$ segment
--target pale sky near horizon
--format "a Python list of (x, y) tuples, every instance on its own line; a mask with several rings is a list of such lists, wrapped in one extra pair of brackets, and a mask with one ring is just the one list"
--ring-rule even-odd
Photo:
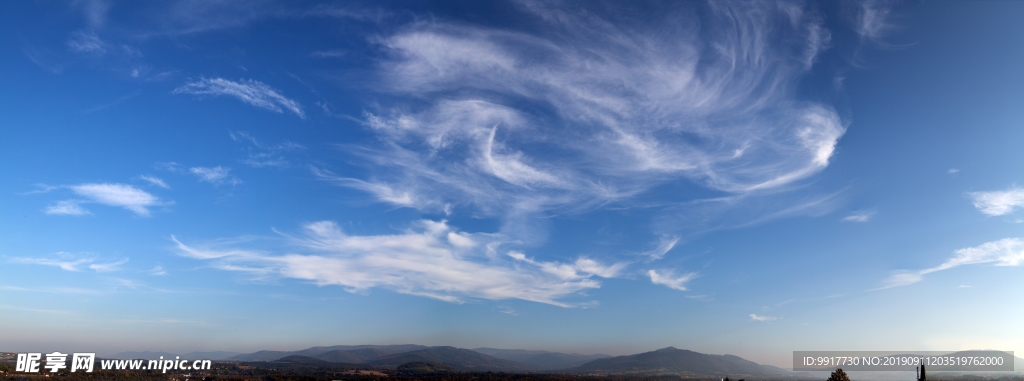
[(0, 351), (163, 351), (167, 352), (293, 350), (319, 345), (412, 344), (531, 349), (622, 355), (670, 346), (786, 367), (796, 350), (1024, 350), (1024, 49), (1024, 2), (606, 2), (369, 2), (183, 1), (148, 3), (95, 1), (2, 3), (0, 98), (0, 231)]

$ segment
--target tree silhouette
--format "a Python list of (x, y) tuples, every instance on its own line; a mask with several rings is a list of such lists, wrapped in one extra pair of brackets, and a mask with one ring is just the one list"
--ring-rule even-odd
[(850, 381), (849, 377), (847, 375), (841, 368), (837, 368), (837, 370), (831, 373), (831, 374), (827, 381)]

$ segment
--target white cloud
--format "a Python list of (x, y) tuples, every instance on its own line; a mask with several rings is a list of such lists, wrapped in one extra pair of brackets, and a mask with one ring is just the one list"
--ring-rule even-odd
[(66, 44), (73, 50), (77, 52), (96, 54), (103, 54), (107, 52), (107, 44), (99, 38), (95, 32), (91, 31), (78, 31), (72, 34), (72, 38)]
[(120, 261), (109, 263), (94, 263), (89, 265), (88, 267), (93, 270), (97, 272), (107, 272), (116, 271), (120, 270), (119, 266), (123, 265), (123, 264), (128, 262), (128, 257)]
[(182, 165), (178, 163), (174, 162), (159, 162), (153, 165), (155, 169), (162, 170), (173, 172), (177, 172), (182, 169)]
[(883, 282), (883, 286), (873, 290), (889, 289), (890, 288), (904, 286), (920, 282), (924, 278), (920, 272), (898, 272), (893, 274)]
[(648, 275), (650, 278), (652, 283), (666, 286), (670, 288), (682, 291), (687, 291), (685, 284), (697, 276), (697, 274), (692, 272), (678, 277), (677, 278), (671, 270), (662, 270), (660, 274), (655, 270), (648, 270)]
[(283, 96), (275, 89), (259, 81), (242, 79), (238, 83), (221, 78), (202, 78), (198, 81), (188, 83), (174, 90), (173, 93), (180, 94), (213, 95), (225, 95), (232, 96), (251, 105), (280, 113), (283, 113), (282, 107), (294, 113), (304, 119), (305, 115), (299, 103)]
[(863, 38), (871, 40), (877, 40), (883, 37), (889, 31), (894, 27), (887, 20), (890, 10), (882, 5), (881, 2), (873, 1), (864, 1), (860, 3), (860, 8), (856, 14), (855, 30)]
[(158, 265), (153, 268), (153, 269), (149, 270), (150, 275), (159, 276), (165, 275), (168, 273), (162, 268), (163, 267)]
[(385, 288), (396, 292), (433, 298), (450, 302), (461, 303), (468, 299), (521, 299), (570, 308), (578, 304), (561, 301), (585, 290), (600, 287), (600, 282), (594, 278), (615, 276), (624, 264), (604, 265), (594, 260), (582, 257), (571, 263), (535, 261), (518, 252), (501, 248), (508, 244), (500, 235), (479, 233), (473, 234), (457, 232), (444, 221), (418, 221), (415, 228), (399, 234), (387, 235), (353, 236), (346, 234), (333, 222), (323, 221), (305, 225), (306, 236), (294, 240), (295, 246), (309, 252), (277, 255), (263, 252), (237, 249), (221, 250), (188, 246), (174, 238), (181, 255), (211, 261), (214, 267), (225, 270), (247, 272), (257, 277), (280, 277), (307, 280), (321, 286), (338, 285), (351, 292), (362, 292), (375, 288)]
[(81, 207), (75, 200), (66, 200), (64, 201), (59, 201), (55, 204), (47, 207), (43, 210), (47, 214), (81, 215), (92, 214), (92, 213)]
[[(375, 178), (348, 179), (334, 183), (371, 192), (382, 202), (440, 212), (445, 205), (468, 206), (476, 214), (503, 216), (554, 211), (584, 211), (614, 202), (629, 203), (631, 198), (665, 183), (687, 181), (720, 191), (741, 194), (779, 189), (826, 169), (846, 126), (828, 104), (796, 100), (792, 91), (822, 49), (827, 49), (830, 33), (815, 12), (784, 5), (754, 3), (710, 3), (710, 20), (696, 20), (696, 16), (672, 13), (672, 17), (639, 21), (599, 12), (578, 12), (535, 3), (521, 5), (552, 33), (544, 34), (431, 22), (416, 23), (380, 41), (388, 56), (379, 67), (380, 89), (412, 101), (365, 112), (363, 123), (383, 140), (379, 147), (341, 146), (367, 161)], [(692, 201), (692, 197), (680, 192), (665, 203)], [(767, 13), (788, 21), (779, 24)], [(654, 32), (664, 27), (671, 35)]]
[(642, 254), (651, 258), (652, 259), (659, 259), (663, 258), (666, 253), (674, 248), (674, 247), (678, 242), (680, 238), (677, 236), (665, 236), (661, 237), (659, 245), (655, 250), (649, 251), (642, 253)]
[(753, 321), (769, 322), (772, 321), (780, 319), (781, 318), (769, 316), (761, 316), (754, 314), (750, 314), (750, 319)]
[(285, 158), (282, 153), (302, 149), (306, 148), (296, 143), (288, 142), (273, 145), (261, 143), (245, 131), (236, 131), (230, 133), (232, 140), (248, 144), (248, 158), (239, 161), (254, 168), (271, 167), (277, 167), (281, 168), (289, 166), (289, 162)]
[(424, 200), (417, 197), (412, 191), (395, 189), (390, 184), (375, 182), (369, 182), (357, 179), (337, 176), (332, 172), (311, 166), (311, 170), (314, 174), (322, 179), (330, 181), (338, 185), (361, 190), (371, 194), (379, 201), (399, 206), (423, 208), (432, 204), (437, 204), (436, 200)]
[(1024, 207), (1024, 189), (1016, 187), (1012, 187), (1004, 191), (976, 192), (968, 193), (968, 196), (973, 199), (973, 204), (978, 210), (987, 215), (993, 216), (997, 216), (1009, 214), (1019, 207)]
[(88, 0), (84, 1), (71, 2), (71, 6), (80, 10), (91, 28), (100, 28), (104, 23), (106, 18), (106, 14), (111, 6), (110, 2), (105, 0)]
[(157, 177), (148, 175), (141, 175), (140, 178), (154, 185), (158, 186), (162, 188), (169, 189), (169, 186), (161, 179)]
[(127, 258), (116, 262), (96, 263), (96, 258), (76, 258), (76, 256), (65, 252), (59, 252), (52, 258), (38, 258), (20, 257), (12, 258), (13, 263), (31, 264), (60, 267), (61, 269), (69, 271), (81, 271), (86, 267), (97, 272), (110, 272), (120, 270), (119, 266), (127, 262)]
[(582, 279), (595, 275), (606, 278), (610, 278), (616, 276), (621, 269), (627, 265), (626, 263), (620, 263), (608, 266), (602, 265), (597, 262), (587, 258), (581, 257), (574, 263), (565, 263), (537, 261), (527, 258), (525, 254), (515, 251), (510, 251), (506, 254), (515, 260), (524, 262), (536, 266), (542, 271), (566, 280)]
[[(79, 267), (92, 261), (91, 259), (77, 259), (71, 260), (65, 255), (59, 255), (60, 258), (53, 259), (49, 258), (12, 258), (12, 263), (33, 264), (59, 267), (64, 270), (71, 271), (82, 271)], [(61, 254), (65, 253), (57, 253)]]
[(925, 274), (952, 268), (958, 266), (971, 264), (992, 263), (997, 266), (1017, 266), (1024, 263), (1024, 240), (1017, 238), (1007, 238), (998, 241), (988, 242), (978, 246), (960, 249), (955, 252), (957, 255), (938, 266), (924, 270), (920, 273)]
[(499, 311), (499, 312), (515, 316), (518, 316), (518, 313), (513, 309), (511, 307), (502, 305), (497, 307)]
[(151, 215), (147, 207), (161, 205), (158, 198), (144, 191), (130, 185), (111, 183), (88, 183), (77, 185), (67, 187), (79, 195), (90, 199), (91, 201), (112, 206), (122, 207), (131, 211), (140, 216), (145, 217)]
[(856, 212), (850, 215), (843, 218), (842, 221), (849, 222), (868, 222), (873, 216), (876, 212), (871, 211), (869, 212)]
[(908, 285), (920, 282), (926, 274), (949, 269), (963, 265), (978, 264), (992, 264), (996, 266), (1019, 266), (1024, 263), (1024, 239), (1016, 238), (1006, 238), (996, 241), (988, 242), (978, 246), (959, 249), (955, 251), (956, 255), (939, 265), (931, 268), (909, 272), (905, 271), (899, 272), (889, 277), (883, 286), (873, 290), (878, 290)]
[(347, 52), (340, 50), (328, 50), (326, 51), (314, 51), (311, 55), (312, 57), (325, 58), (338, 58), (346, 56)]
[(200, 181), (208, 182), (217, 185), (224, 184), (237, 185), (242, 183), (242, 181), (236, 177), (230, 174), (230, 168), (226, 168), (221, 166), (215, 167), (193, 167), (189, 169), (190, 172), (198, 177)]
[(136, 289), (144, 285), (141, 282), (133, 280), (118, 278), (110, 278), (109, 280), (113, 281), (115, 284), (129, 288)]
[(949, 174), (955, 174), (959, 172), (960, 172), (960, 170), (956, 168), (951, 168), (946, 172)]

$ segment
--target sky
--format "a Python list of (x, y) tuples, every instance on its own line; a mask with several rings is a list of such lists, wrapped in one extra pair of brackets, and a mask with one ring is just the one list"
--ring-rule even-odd
[(116, 2), (4, 1), (0, 15), (0, 163), (0, 326), (5, 326), (0, 351), (157, 352), (295, 350), (318, 345), (406, 343), (625, 355), (671, 346), (706, 353), (733, 354), (761, 363), (788, 367), (794, 350), (1010, 350), (1024, 353), (1024, 153), (1024, 3), (1018, 2), (454, 2), (308, 2), (230, 1)]

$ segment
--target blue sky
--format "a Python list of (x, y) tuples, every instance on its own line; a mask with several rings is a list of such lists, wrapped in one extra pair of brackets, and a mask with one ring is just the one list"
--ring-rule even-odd
[(1024, 176), (1024, 44), (1020, 2), (647, 3), (636, 5), (557, 2), (215, 2), (120, 3), (100, 1), (3, 3), (1, 147), (0, 324), (6, 328), (0, 351), (161, 351), (299, 349), (316, 345), (406, 343), (628, 354), (671, 346), (785, 366), (794, 350), (931, 350), (996, 349), (1023, 352)]

